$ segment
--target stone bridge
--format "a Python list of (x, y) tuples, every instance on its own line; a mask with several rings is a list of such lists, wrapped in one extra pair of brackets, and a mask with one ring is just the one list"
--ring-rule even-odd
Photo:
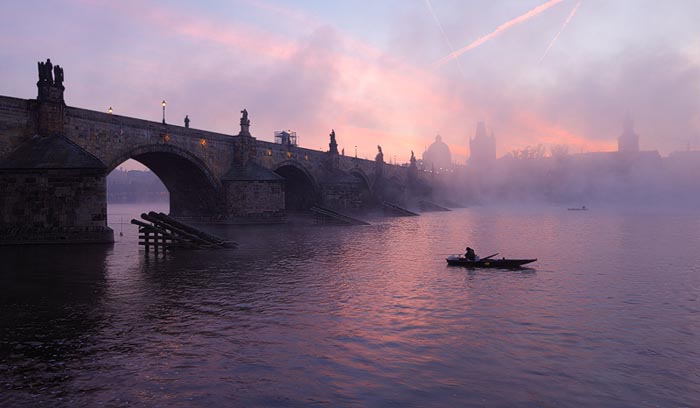
[(338, 155), (334, 132), (330, 136), (329, 150), (324, 152), (283, 144), (260, 141), (252, 136), (247, 111), (243, 110), (238, 135), (228, 135), (161, 123), (71, 107), (64, 103), (63, 70), (48, 63), (39, 63), (38, 98), (28, 100), (0, 96), (0, 243), (112, 242), (114, 232), (107, 226), (106, 203), (106, 176), (124, 161), (134, 159), (151, 169), (169, 190), (171, 215), (183, 219), (221, 223), (282, 222), (288, 212), (320, 206), (343, 210), (369, 207), (386, 200), (401, 203), (415, 195), (424, 194), (429, 190), (425, 181), (421, 181), (414, 162), (408, 167), (385, 164), (381, 151), (373, 161)]

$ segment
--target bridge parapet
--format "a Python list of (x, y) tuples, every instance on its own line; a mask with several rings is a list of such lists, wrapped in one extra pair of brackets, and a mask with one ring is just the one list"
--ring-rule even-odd
[(180, 150), (188, 152), (190, 156), (197, 158), (215, 178), (219, 178), (228, 170), (234, 146), (234, 136), (178, 126), (77, 108), (68, 108), (67, 117), (66, 136), (102, 161), (106, 167), (110, 171), (126, 160), (138, 154), (149, 152)]

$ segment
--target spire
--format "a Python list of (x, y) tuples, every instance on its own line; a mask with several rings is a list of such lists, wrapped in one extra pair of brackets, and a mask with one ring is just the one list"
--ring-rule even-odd
[(484, 121), (480, 121), (477, 123), (477, 127), (475, 135), (475, 139), (483, 139), (487, 138), (487, 133), (485, 123)]
[(634, 123), (632, 117), (629, 112), (627, 112), (624, 119), (623, 124), (623, 133), (628, 134), (634, 134)]
[(628, 112), (625, 116), (623, 123), (623, 131), (622, 135), (618, 137), (618, 151), (623, 152), (639, 152), (639, 137), (634, 131), (634, 124), (631, 116)]

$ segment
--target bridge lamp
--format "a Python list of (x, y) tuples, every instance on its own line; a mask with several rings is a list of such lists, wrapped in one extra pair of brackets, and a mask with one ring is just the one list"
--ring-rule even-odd
[(112, 107), (110, 106), (108, 110), (108, 113), (111, 115), (113, 111)]
[(355, 158), (357, 158), (357, 145), (355, 145)]
[(163, 116), (162, 123), (165, 124), (165, 114), (166, 102), (164, 99), (162, 102), (162, 108)]

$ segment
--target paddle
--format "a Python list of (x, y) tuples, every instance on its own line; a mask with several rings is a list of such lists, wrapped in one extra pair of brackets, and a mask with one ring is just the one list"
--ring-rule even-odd
[(497, 253), (490, 255), (486, 257), (480, 258), (481, 261), (489, 259), (499, 254)]

